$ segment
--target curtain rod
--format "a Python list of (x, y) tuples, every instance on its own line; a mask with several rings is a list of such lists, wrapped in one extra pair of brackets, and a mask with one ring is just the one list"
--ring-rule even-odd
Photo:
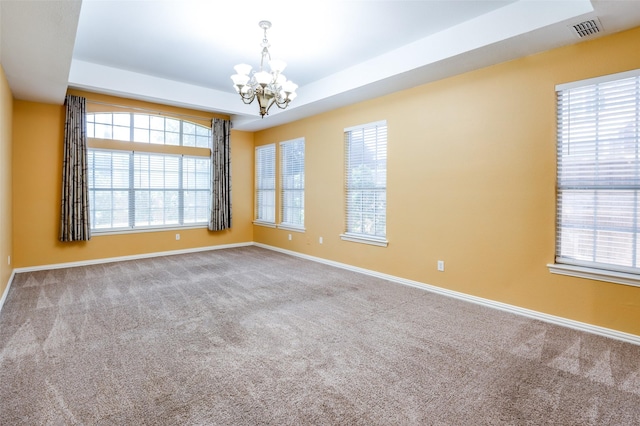
[(121, 105), (91, 100), (87, 99), (86, 103), (109, 106), (120, 108), (128, 109), (137, 111), (152, 112), (161, 115), (168, 115), (168, 114), (176, 116), (201, 120), (211, 120), (215, 117), (206, 117), (190, 115), (163, 111), (159, 111), (151, 109), (139, 107), (134, 107), (125, 105)]

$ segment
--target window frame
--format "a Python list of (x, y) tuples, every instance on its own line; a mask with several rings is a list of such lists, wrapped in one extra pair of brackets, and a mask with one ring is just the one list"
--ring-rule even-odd
[[(383, 247), (388, 247), (386, 226), (387, 220), (387, 175), (388, 163), (387, 159), (388, 147), (388, 128), (386, 119), (344, 129), (344, 168), (345, 172), (344, 185), (345, 230), (339, 237), (344, 241), (353, 242)], [(377, 163), (373, 175), (375, 175), (373, 186), (365, 187), (357, 185), (350, 172), (353, 166), (351, 152), (354, 148), (352, 144), (352, 136), (357, 132), (362, 132), (362, 139), (363, 147), (368, 140), (365, 133), (373, 129), (376, 133), (375, 140), (375, 153), (376, 157), (382, 154), (379, 144), (383, 144), (384, 152), (384, 185), (380, 184), (380, 170)], [(377, 221), (380, 215), (376, 206), (379, 202), (378, 193), (382, 192), (384, 196), (384, 233), (380, 234), (376, 231), (370, 233), (356, 232), (351, 225), (353, 221), (353, 213), (350, 209), (350, 196), (355, 192), (361, 192), (363, 196), (365, 192), (375, 193), (373, 203), (374, 229), (377, 229)], [(385, 138), (381, 141), (378, 132), (383, 132)], [(358, 164), (365, 165), (364, 159)], [(375, 162), (382, 162), (378, 158)]]
[[(557, 138), (556, 226), (555, 237), (555, 262), (546, 265), (551, 273), (627, 285), (640, 286), (640, 264), (636, 255), (635, 267), (597, 261), (584, 260), (561, 253), (561, 242), (564, 217), (562, 213), (563, 204), (562, 195), (572, 189), (593, 192), (594, 201), (590, 206), (595, 210), (598, 206), (598, 194), (605, 190), (612, 194), (620, 194), (624, 191), (632, 192), (640, 197), (640, 182), (636, 177), (636, 182), (622, 189), (607, 187), (610, 183), (604, 178), (590, 178), (591, 182), (573, 179), (571, 185), (565, 185), (563, 177), (565, 172), (562, 170), (564, 158), (568, 157), (566, 145), (572, 140), (566, 135), (567, 131), (562, 124), (573, 117), (560, 96), (570, 95), (571, 90), (588, 91), (590, 86), (594, 86), (593, 90), (596, 94), (602, 85), (612, 84), (628, 79), (635, 79), (635, 107), (634, 111), (635, 119), (635, 159), (623, 161), (637, 170), (640, 169), (640, 146), (638, 148), (640, 128), (640, 69), (557, 85), (556, 90), (558, 99), (557, 122), (558, 133)], [(605, 110), (599, 98), (593, 104), (593, 113), (597, 118), (588, 122), (593, 128), (593, 144), (595, 151), (593, 170), (594, 175), (599, 176), (598, 170), (600, 159), (599, 151), (609, 149), (608, 154), (615, 156), (623, 155), (617, 149), (626, 148), (624, 144), (616, 145), (616, 150), (611, 150), (611, 145), (625, 140), (620, 136), (606, 138), (600, 136), (601, 129), (600, 116)], [(590, 228), (595, 236), (601, 228), (598, 221), (603, 220), (603, 216), (594, 216), (594, 225)], [(640, 236), (632, 242), (632, 253), (640, 249)], [(639, 214), (640, 202), (636, 200), (634, 210), (635, 223)], [(633, 224), (630, 233), (640, 234), (640, 225)], [(602, 244), (597, 242), (594, 237), (593, 247), (594, 255)], [(603, 128), (607, 125), (602, 123)]]
[[(255, 147), (255, 157), (254, 172), (255, 176), (254, 183), (254, 206), (254, 219), (253, 224), (258, 225), (275, 228), (276, 226), (276, 204), (277, 200), (276, 187), (276, 178), (277, 174), (276, 167), (276, 143), (271, 143)], [(260, 202), (267, 196), (273, 201), (270, 205)], [(273, 218), (271, 221), (269, 217), (265, 218), (263, 211), (270, 207), (269, 216)], [(264, 169), (270, 176), (261, 176)], [(269, 158), (262, 159), (263, 155), (269, 155)]]
[[(177, 229), (204, 228), (208, 226), (208, 213), (203, 213), (203, 209), (210, 210), (211, 184), (211, 129), (204, 125), (168, 115), (136, 112), (99, 111), (89, 111), (87, 115), (88, 121), (95, 124), (95, 115), (110, 116), (113, 124), (115, 115), (122, 116), (129, 115), (129, 130), (122, 125), (121, 134), (128, 134), (128, 138), (114, 139), (113, 130), (108, 138), (95, 138), (95, 129), (87, 135), (88, 155), (95, 155), (101, 152), (126, 156), (128, 175), (128, 185), (119, 192), (127, 192), (126, 225), (114, 227), (113, 222), (111, 227), (96, 227), (95, 215), (98, 211), (95, 207), (96, 194), (100, 192), (115, 192), (112, 179), (109, 187), (98, 187), (95, 181), (89, 188), (89, 196), (92, 206), (90, 210), (92, 234), (100, 235), (146, 232)], [(177, 211), (171, 213), (163, 202), (163, 214), (171, 214), (178, 218), (176, 223), (163, 223), (155, 223), (144, 225), (136, 224), (136, 194), (141, 194), (146, 190), (150, 193), (172, 191), (177, 192)], [(174, 188), (167, 188), (163, 186), (152, 187), (150, 182), (149, 188), (141, 188), (136, 185), (135, 164), (144, 155), (156, 157), (162, 157), (164, 162), (169, 158), (176, 159), (178, 166), (175, 170), (169, 170), (170, 173), (177, 173), (178, 186)], [(147, 116), (149, 122), (154, 118), (179, 122), (178, 145), (171, 143), (145, 142), (133, 141), (133, 116)], [(207, 148), (203, 148), (204, 138), (199, 141), (200, 146), (196, 147), (195, 129), (192, 147), (181, 145), (185, 139), (182, 132), (185, 127), (202, 128), (200, 136), (208, 138)], [(192, 171), (185, 168), (190, 159), (194, 159), (194, 167), (198, 160), (207, 168), (206, 189), (202, 185), (201, 175), (198, 183), (190, 184), (202, 173), (197, 168), (193, 170), (193, 176), (184, 176)], [(190, 222), (187, 217), (189, 208), (186, 201), (189, 192), (201, 193), (192, 197), (196, 202), (192, 207), (196, 216), (199, 209), (202, 220)], [(149, 208), (148, 220), (153, 220), (153, 212), (158, 210)], [(206, 191), (208, 200), (206, 204), (199, 202)], [(95, 163), (94, 170), (88, 170), (89, 178), (95, 175)], [(167, 171), (162, 169), (162, 180), (165, 181)], [(113, 205), (108, 214), (112, 219), (114, 215)], [(110, 172), (113, 180), (113, 168)]]
[[(280, 153), (279, 181), (280, 185), (279, 191), (279, 203), (280, 221), (277, 226), (278, 228), (292, 231), (301, 232), (305, 232), (304, 219), (305, 193), (305, 163), (306, 147), (304, 137), (281, 142), (278, 146)], [(296, 144), (301, 144), (302, 148), (301, 177), (297, 174), (287, 172), (289, 169), (301, 165), (294, 162), (289, 163), (286, 159), (288, 149), (296, 149)], [(283, 221), (288, 216), (285, 209), (300, 209), (301, 220), (300, 223), (290, 222)], [(297, 193), (301, 199), (301, 206), (290, 206), (287, 201), (288, 195), (292, 195)], [(289, 176), (295, 180), (295, 175), (299, 176), (297, 180), (299, 188), (294, 184), (290, 185), (285, 182)]]

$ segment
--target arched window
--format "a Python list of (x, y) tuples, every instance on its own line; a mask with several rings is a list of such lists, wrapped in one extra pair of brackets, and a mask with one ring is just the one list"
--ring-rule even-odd
[(168, 117), (136, 113), (92, 113), (87, 115), (87, 138), (107, 139), (164, 145), (209, 148), (211, 143), (211, 128), (186, 121)]

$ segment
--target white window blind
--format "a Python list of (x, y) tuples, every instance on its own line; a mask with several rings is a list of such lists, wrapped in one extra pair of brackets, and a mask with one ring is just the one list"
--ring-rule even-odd
[(557, 208), (556, 259), (557, 263), (635, 274), (640, 273), (640, 211), (640, 156), (639, 147), (640, 121), (640, 73), (636, 71), (557, 87)]
[(345, 181), (346, 209), (346, 236), (364, 237), (364, 239), (373, 239), (384, 240), (386, 236), (386, 187), (387, 157), (387, 126), (385, 121), (371, 124), (345, 129), (345, 155), (346, 177)]
[(206, 224), (208, 220), (210, 189), (209, 177), (210, 161), (205, 157), (187, 157), (189, 156), (89, 149), (88, 154), (89, 196), (92, 230), (110, 230), (137, 229), (148, 227), (168, 227), (198, 224)]
[(255, 209), (255, 217), (256, 221), (275, 224), (275, 197), (276, 191), (275, 187), (276, 183), (275, 172), (276, 168), (275, 143), (267, 145), (256, 147), (255, 164), (255, 186), (256, 190)]
[(211, 194), (211, 163), (210, 158), (182, 156), (182, 180), (181, 185), (183, 198), (181, 211), (183, 224), (191, 224), (208, 223), (210, 218)]
[(107, 151), (88, 149), (88, 179), (90, 210), (90, 222), (92, 230), (119, 229), (130, 227), (130, 171), (131, 153), (118, 151)]
[(304, 196), (305, 174), (305, 143), (304, 138), (294, 140), (280, 143), (280, 171), (281, 169), (280, 177), (281, 183), (280, 187), (281, 195), (281, 226), (296, 228), (304, 228)]

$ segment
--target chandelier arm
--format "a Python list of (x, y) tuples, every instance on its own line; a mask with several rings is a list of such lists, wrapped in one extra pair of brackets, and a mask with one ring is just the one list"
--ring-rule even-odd
[(287, 99), (281, 102), (277, 102), (279, 101), (273, 102), (281, 109), (286, 109), (290, 101), (291, 100)]
[(245, 104), (250, 104), (255, 99), (256, 95), (256, 91), (252, 88), (246, 93), (238, 92), (238, 93)]
[(241, 95), (241, 98), (244, 104), (251, 104), (255, 98), (256, 95), (254, 94), (248, 97), (244, 97), (246, 96)]

